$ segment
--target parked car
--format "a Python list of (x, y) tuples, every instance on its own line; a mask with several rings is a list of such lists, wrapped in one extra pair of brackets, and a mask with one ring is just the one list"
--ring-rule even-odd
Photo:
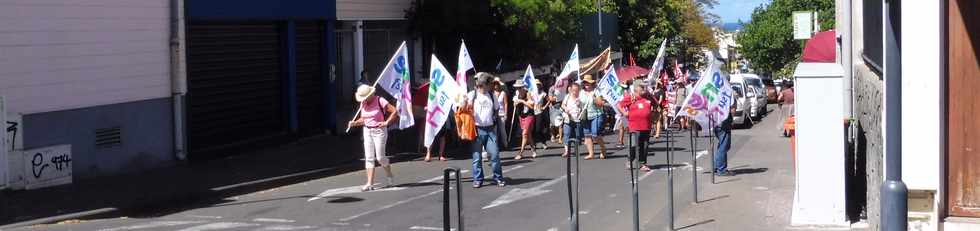
[(738, 83), (744, 91), (743, 97), (749, 102), (745, 105), (748, 107), (747, 113), (754, 119), (760, 119), (767, 111), (767, 98), (761, 78), (753, 74), (732, 74), (729, 81), (734, 84)]
[(752, 100), (745, 96), (744, 92), (744, 85), (739, 82), (731, 82), (732, 88), (734, 92), (733, 97), (735, 100), (735, 111), (733, 115), (733, 124), (738, 127), (747, 127), (751, 125), (751, 119), (747, 117), (750, 114), (745, 111), (751, 110), (749, 106)]

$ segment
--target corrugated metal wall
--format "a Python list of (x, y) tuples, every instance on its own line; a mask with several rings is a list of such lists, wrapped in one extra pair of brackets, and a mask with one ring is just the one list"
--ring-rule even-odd
[(378, 19), (405, 19), (405, 10), (410, 8), (413, 1), (411, 0), (337, 0), (337, 20), (355, 20)]

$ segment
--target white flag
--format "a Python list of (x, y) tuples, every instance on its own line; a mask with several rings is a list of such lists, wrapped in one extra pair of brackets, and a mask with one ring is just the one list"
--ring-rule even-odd
[(436, 135), (444, 126), (447, 118), (452, 115), (451, 111), (456, 101), (456, 98), (465, 93), (465, 90), (461, 88), (449, 73), (450, 73), (438, 59), (435, 55), (432, 55), (429, 75), (430, 79), (428, 101), (426, 108), (426, 117), (424, 139), (424, 147), (430, 147)]
[(612, 66), (610, 66), (605, 75), (598, 83), (596, 87), (596, 91), (608, 102), (611, 104), (615, 104), (619, 102), (623, 97), (625, 93), (625, 88), (621, 86), (616, 72)]
[(399, 129), (404, 129), (414, 125), (414, 118), (412, 106), (412, 95), (410, 89), (410, 76), (408, 68), (408, 56), (406, 43), (404, 41), (396, 51), (385, 67), (382, 71), (378, 81), (378, 85), (392, 96), (396, 98), (397, 102), (396, 107), (398, 111), (399, 119)]
[(701, 77), (690, 91), (684, 102), (682, 107), (675, 117), (680, 116), (687, 116), (698, 122), (705, 130), (710, 129), (712, 125), (717, 126), (722, 121), (727, 119), (730, 113), (730, 108), (734, 102), (733, 91), (730, 83), (724, 75), (719, 69), (718, 64), (713, 63), (709, 67), (706, 75)]
[(578, 73), (580, 68), (579, 57), (579, 51), (577, 43), (569, 57), (569, 59), (566, 63), (563, 69), (556, 79), (556, 83), (555, 87), (558, 87), (561, 91), (565, 86), (567, 84), (565, 80), (569, 78), (572, 73)]
[(535, 83), (536, 79), (532, 69), (532, 65), (528, 65), (527, 69), (523, 76), (521, 80), (527, 88), (529, 94), (533, 97), (532, 99), (536, 102), (540, 102), (540, 97), (538, 87)]
[(651, 71), (648, 77), (657, 77), (657, 73), (659, 73), (661, 69), (662, 70), (665, 60), (664, 62), (665, 56), (665, 51), (667, 39), (664, 39), (664, 40), (659, 48), (658, 54), (655, 60)]
[(466, 47), (464, 41), (461, 41), (461, 45), (458, 58), (458, 62), (456, 76), (456, 81), (463, 89), (467, 89), (467, 85), (466, 72), (474, 68), (474, 64)]

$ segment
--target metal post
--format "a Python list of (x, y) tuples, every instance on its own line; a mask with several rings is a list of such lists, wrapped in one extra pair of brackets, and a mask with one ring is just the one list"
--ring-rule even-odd
[(674, 211), (673, 186), (672, 161), (671, 138), (671, 133), (669, 127), (664, 129), (666, 133), (666, 142), (667, 176), (667, 188), (668, 206), (669, 222), (668, 231), (674, 231)]
[(634, 137), (634, 133), (630, 131), (629, 135), (628, 152), (632, 152), (634, 159), (629, 160), (630, 168), (629, 166), (631, 188), (632, 192), (633, 212), (633, 221), (634, 231), (639, 231), (639, 206), (637, 180), (636, 175), (638, 175), (637, 170), (638, 170), (634, 163), (638, 160), (638, 156), (636, 152), (637, 150), (633, 141)]
[(907, 217), (908, 209), (907, 201), (908, 193), (906, 186), (902, 181), (902, 150), (901, 141), (902, 129), (901, 125), (902, 119), (901, 111), (902, 107), (901, 56), (899, 31), (901, 23), (897, 13), (901, 8), (901, 2), (897, 0), (883, 0), (883, 45), (885, 92), (885, 163), (886, 174), (885, 181), (880, 188), (882, 229), (888, 231), (907, 230), (908, 221)]
[(693, 185), (693, 196), (695, 204), (699, 203), (698, 183), (697, 176), (698, 175), (697, 170), (698, 165), (697, 160), (696, 151), (697, 153), (696, 144), (696, 140), (694, 136), (693, 128), (689, 130), (690, 135), (691, 153), (693, 165), (692, 167)]
[[(576, 142), (574, 147), (575, 169), (575, 175), (574, 173), (575, 181), (575, 192), (574, 196), (575, 200), (574, 207), (574, 216), (573, 223), (574, 227), (571, 231), (579, 231), (579, 226), (580, 196), (580, 180), (579, 182), (580, 172), (579, 162), (580, 152), (578, 142)], [(577, 128), (581, 130), (581, 127)], [(576, 139), (581, 139), (580, 137)], [(581, 126), (581, 124), (578, 125)]]
[[(573, 197), (572, 182), (571, 165), (571, 161), (572, 155), (566, 158), (566, 175), (568, 198), (569, 209), (570, 215), (569, 214), (570, 223), (570, 227), (572, 231), (577, 231), (577, 215), (576, 206)], [(572, 148), (577, 146), (577, 138), (569, 138), (568, 143), (570, 152)], [(570, 126), (571, 130), (575, 128), (575, 126)], [(571, 133), (575, 134), (574, 129)], [(577, 151), (577, 149), (574, 150)]]
[(451, 191), (450, 182), (451, 176), (455, 174), (455, 179), (457, 202), (457, 225), (459, 231), (464, 231), (464, 223), (462, 199), (462, 183), (460, 175), (460, 170), (457, 168), (449, 167), (444, 170), (443, 187), (443, 197), (444, 201), (443, 206), (443, 226), (445, 231), (451, 230), (450, 201), (451, 203), (450, 192)]
[(714, 172), (716, 168), (715, 163), (715, 153), (717, 148), (715, 142), (716, 137), (715, 136), (714, 120), (709, 115), (709, 126), (710, 132), (709, 136), (711, 151), (710, 150), (711, 160), (712, 166), (710, 170), (711, 176), (711, 183), (713, 184), (717, 184), (716, 179), (715, 172)]

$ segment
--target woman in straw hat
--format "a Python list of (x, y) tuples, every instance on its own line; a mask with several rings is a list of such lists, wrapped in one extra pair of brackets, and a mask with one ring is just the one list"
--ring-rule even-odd
[(601, 136), (601, 132), (604, 116), (603, 108), (605, 103), (601, 96), (595, 91), (595, 85), (596, 81), (592, 75), (586, 74), (582, 78), (583, 90), (580, 97), (585, 105), (586, 117), (582, 124), (584, 132), (584, 143), (589, 154), (585, 158), (587, 161), (593, 159), (595, 151), (594, 144), (600, 145), (599, 159), (605, 159), (606, 148)]
[(362, 191), (369, 191), (375, 189), (373, 185), (374, 177), (375, 161), (381, 164), (387, 176), (387, 184), (383, 187), (393, 186), (393, 176), (388, 158), (386, 157), (385, 150), (387, 135), (387, 127), (397, 116), (397, 111), (393, 105), (383, 98), (374, 95), (375, 88), (367, 85), (360, 85), (355, 94), (355, 98), (360, 104), (360, 117), (349, 122), (349, 127), (363, 126), (363, 136), (365, 160), (366, 178), (366, 184), (362, 187)]
[(531, 145), (532, 159), (536, 158), (537, 154), (532, 135), (534, 131), (535, 115), (535, 109), (536, 103), (532, 94), (528, 92), (526, 87), (523, 81), (516, 81), (513, 87), (517, 89), (517, 92), (513, 99), (515, 112), (519, 118), (521, 131), (521, 144), (518, 152), (514, 159), (519, 160), (523, 158), (523, 154), (526, 146)]

